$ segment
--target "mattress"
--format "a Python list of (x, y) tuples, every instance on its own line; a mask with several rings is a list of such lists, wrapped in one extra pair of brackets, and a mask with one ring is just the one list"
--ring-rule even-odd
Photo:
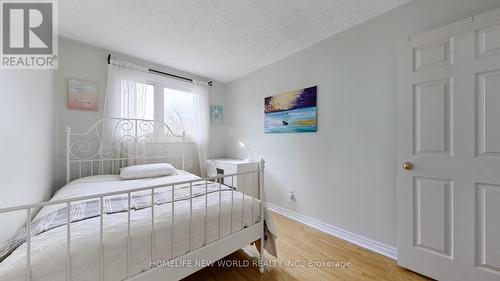
[[(103, 215), (103, 272), (104, 280), (122, 280), (151, 268), (152, 262), (167, 260), (184, 254), (260, 221), (260, 201), (236, 191), (222, 191), (207, 194), (207, 206), (204, 195), (192, 199), (192, 214), (190, 214), (190, 199), (177, 201), (174, 205), (174, 232), (172, 238), (172, 204), (168, 203), (154, 206), (154, 235), (152, 235), (151, 208), (130, 211), (130, 247), (127, 251), (128, 212)], [(100, 217), (71, 223), (70, 258), (70, 268), (71, 280), (84, 281), (99, 280), (100, 248)], [(67, 265), (66, 226), (62, 226), (40, 234), (31, 238), (31, 255), (32, 281), (51, 281), (66, 280)], [(120, 191), (143, 187), (154, 186), (189, 180), (196, 180), (201, 178), (183, 171), (175, 175), (150, 179), (130, 180), (122, 180), (116, 175), (104, 175), (81, 178), (66, 185), (55, 194), (51, 201), (101, 193)], [(26, 264), (26, 242), (0, 263), (0, 281), (10, 281), (25, 280)], [(66, 206), (61, 204), (42, 208), (34, 220)], [(186, 188), (186, 186), (179, 185), (174, 188)], [(127, 262), (130, 266), (127, 273)]]

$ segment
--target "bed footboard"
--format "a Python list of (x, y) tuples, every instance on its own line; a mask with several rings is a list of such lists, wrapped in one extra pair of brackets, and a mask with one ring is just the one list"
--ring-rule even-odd
[[(133, 194), (137, 192), (150, 192), (151, 204), (146, 208), (151, 208), (151, 261), (153, 261), (153, 244), (155, 240), (155, 209), (158, 205), (155, 200), (156, 191), (170, 187), (172, 193), (171, 210), (171, 232), (175, 233), (175, 207), (178, 203), (175, 198), (175, 186), (183, 185), (189, 188), (189, 197), (183, 198), (183, 202), (189, 201), (189, 242), (192, 240), (193, 210), (193, 198), (205, 198), (205, 243), (199, 248), (195, 249), (189, 244), (189, 251), (181, 255), (173, 256), (174, 243), (173, 236), (169, 242), (172, 250), (171, 261), (182, 260), (208, 260), (215, 261), (261, 238), (260, 248), (260, 272), (264, 271), (263, 259), (264, 235), (264, 173), (265, 163), (262, 159), (258, 170), (242, 173), (223, 175), (215, 177), (173, 183), (166, 185), (151, 186), (120, 191), (84, 196), (79, 197), (0, 209), (0, 213), (24, 211), (26, 215), (26, 267), (25, 280), (32, 281), (32, 269), (31, 265), (32, 251), (32, 240), (33, 234), (32, 211), (38, 208), (61, 204), (66, 205), (66, 230), (66, 280), (71, 280), (72, 260), (71, 240), (73, 239), (71, 229), (72, 219), (71, 208), (74, 203), (90, 200), (98, 200), (99, 204), (99, 280), (103, 281), (105, 266), (103, 260), (104, 246), (103, 235), (104, 227), (103, 222), (105, 215), (105, 198), (120, 195), (126, 195), (128, 206), (126, 211), (127, 215), (127, 280), (178, 280), (209, 264), (200, 263), (196, 266), (182, 267), (163, 267), (159, 268), (152, 264), (149, 270), (134, 276), (130, 270), (131, 252), (130, 238), (131, 230), (131, 203)], [(253, 175), (258, 177), (260, 208), (260, 218), (255, 224), (253, 209), (255, 200), (252, 198), (252, 225), (245, 226), (243, 221), (245, 209), (242, 205), (241, 229), (234, 231), (232, 225), (230, 234), (224, 237), (221, 234), (221, 203), (222, 192), (231, 192), (231, 200), (233, 199), (233, 193), (238, 192), (233, 188), (225, 189), (218, 179), (245, 175)], [(214, 241), (207, 242), (207, 211), (209, 192), (208, 188), (209, 184), (218, 184), (218, 190), (212, 190), (212, 193), (218, 194), (219, 214), (219, 237)], [(205, 193), (193, 194), (193, 185), (202, 181), (205, 186)], [(242, 193), (242, 204), (245, 204), (245, 192), (237, 191)], [(233, 212), (233, 202), (231, 201), (231, 216)]]

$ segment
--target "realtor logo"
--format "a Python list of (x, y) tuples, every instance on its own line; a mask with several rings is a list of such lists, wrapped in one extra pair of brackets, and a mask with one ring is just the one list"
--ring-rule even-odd
[(2, 20), (1, 35), (1, 68), (8, 69), (57, 69), (57, 13), (56, 0), (46, 1), (35, 1), (27, 2), (8, 0), (0, 0)]

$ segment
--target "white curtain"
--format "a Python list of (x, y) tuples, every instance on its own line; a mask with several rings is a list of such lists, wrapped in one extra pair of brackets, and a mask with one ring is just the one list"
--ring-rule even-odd
[[(209, 88), (207, 82), (199, 81), (188, 82), (159, 75), (149, 73), (147, 68), (119, 60), (113, 60), (108, 66), (108, 78), (103, 117), (108, 118), (154, 119), (164, 121), (163, 108), (163, 87), (194, 93), (193, 109), (194, 113), (194, 136), (197, 146), (197, 150), (201, 175), (206, 177), (206, 163), (209, 152)], [(123, 155), (123, 148), (122, 141), (126, 141), (127, 132), (123, 130), (116, 131), (116, 123), (112, 122), (103, 123), (101, 146), (109, 150), (102, 153), (110, 153), (116, 158), (117, 150)], [(132, 152), (131, 146), (125, 146), (128, 153)], [(186, 153), (191, 152), (186, 149)]]
[(148, 119), (152, 119), (153, 115), (149, 116), (146, 107), (154, 102), (154, 97), (151, 95), (147, 95), (148, 87), (147, 83), (149, 74), (147, 73), (147, 69), (136, 65), (121, 63), (123, 64), (108, 64), (108, 79), (103, 113), (105, 118), (125, 118)]
[[(108, 65), (108, 79), (103, 114), (103, 118), (123, 118), (146, 119), (153, 119), (152, 111), (147, 109), (154, 106), (154, 89), (151, 93), (152, 87), (146, 84), (148, 77), (147, 68), (132, 64), (127, 62), (114, 60), (113, 63)], [(134, 145), (127, 145), (123, 143), (131, 143), (135, 142), (133, 133), (130, 129), (133, 124), (119, 124), (117, 127), (117, 121), (106, 121), (102, 125), (101, 156), (109, 158), (136, 157), (140, 157), (144, 147), (137, 147)]]
[(209, 87), (207, 83), (202, 81), (193, 81), (194, 85), (194, 91), (195, 97), (194, 102), (195, 110), (195, 136), (197, 144), (198, 150), (198, 154), (200, 169), (202, 177), (207, 177), (207, 160), (209, 153), (210, 124), (209, 107)]

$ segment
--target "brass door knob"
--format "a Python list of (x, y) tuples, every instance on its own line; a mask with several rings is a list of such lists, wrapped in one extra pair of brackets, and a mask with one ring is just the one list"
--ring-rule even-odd
[(402, 166), (405, 170), (409, 170), (413, 169), (414, 165), (413, 163), (406, 161), (408, 162), (404, 162), (402, 165)]

